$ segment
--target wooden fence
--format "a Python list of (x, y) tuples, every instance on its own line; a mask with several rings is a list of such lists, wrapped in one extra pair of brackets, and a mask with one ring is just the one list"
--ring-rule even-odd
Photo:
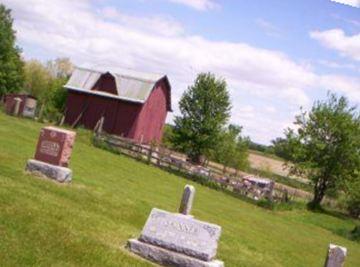
[(104, 133), (96, 133), (94, 138), (95, 143), (99, 146), (103, 145), (112, 150), (129, 156), (146, 162), (153, 165), (199, 178), (207, 182), (211, 182), (227, 190), (257, 199), (268, 197), (283, 198), (284, 194), (288, 195), (289, 197), (298, 198), (309, 200), (312, 198), (312, 194), (308, 192), (297, 189), (278, 183), (274, 183), (272, 188), (266, 188), (244, 182), (244, 177), (245, 173), (239, 171), (231, 173), (233, 175), (224, 175), (223, 171), (211, 165), (206, 168), (194, 165), (184, 159), (183, 155), (165, 148), (140, 144), (130, 139), (125, 138), (113, 135), (109, 135)]

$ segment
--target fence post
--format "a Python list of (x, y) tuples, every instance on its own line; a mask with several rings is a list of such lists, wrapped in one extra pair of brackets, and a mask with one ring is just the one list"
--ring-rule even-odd
[(64, 123), (65, 117), (63, 114), (60, 120), (59, 125), (60, 126), (62, 126)]
[(153, 149), (151, 144), (148, 151), (147, 159), (147, 163), (150, 164), (151, 163), (152, 153), (153, 152), (152, 149)]
[(211, 171), (210, 167), (209, 169), (208, 167), (209, 172), (208, 173), (208, 180), (212, 180)]
[(39, 120), (42, 121), (44, 108), (45, 104), (43, 103), (40, 108), (39, 112), (38, 117)]
[(13, 113), (14, 116), (18, 116), (19, 115), (20, 107), (22, 100), (21, 98), (17, 97), (15, 99), (14, 97), (15, 103), (15, 105)]
[(159, 147), (158, 152), (158, 156), (156, 161), (156, 165), (159, 166), (160, 166), (161, 161), (163, 157), (162, 153), (163, 153)]
[(141, 145), (137, 145), (139, 146), (136, 146), (137, 157), (140, 161), (142, 159), (141, 152), (142, 148)]

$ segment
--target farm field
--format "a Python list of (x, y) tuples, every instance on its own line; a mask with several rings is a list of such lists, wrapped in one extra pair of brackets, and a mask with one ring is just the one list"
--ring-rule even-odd
[(302, 209), (287, 211), (269, 211), (220, 192), (207, 188), (164, 171), (121, 155), (116, 155), (92, 146), (90, 142), (91, 134), (87, 131), (79, 129), (70, 166), (74, 172), (72, 185), (63, 185), (23, 173), (27, 158), (33, 157), (40, 128), (45, 125), (29, 120), (10, 117), (0, 112), (0, 266), (152, 266), (152, 264), (130, 254), (124, 247), (128, 239), (138, 236), (152, 208), (155, 207), (175, 212), (178, 207), (183, 187), (188, 183), (193, 184), (197, 191), (192, 214), (198, 219), (221, 225), (223, 230), (219, 245), (218, 258), (225, 261), (226, 266), (323, 266), (327, 247), (330, 242), (347, 247), (348, 251), (346, 266), (360, 266), (360, 244), (344, 237), (346, 232), (354, 228), (356, 222), (348, 218), (336, 217), (322, 213), (315, 213)]
[(281, 159), (271, 155), (271, 156), (257, 151), (251, 150), (249, 150), (249, 161), (252, 168), (257, 169), (264, 169), (262, 170), (268, 169), (268, 172), (269, 171), (282, 176), (288, 176), (288, 170), (284, 169), (283, 165), (284, 161)]
[(257, 151), (251, 150), (249, 152), (249, 160), (251, 168), (259, 170), (262, 170), (270, 172), (280, 176), (287, 177), (306, 184), (309, 182), (308, 180), (300, 177), (289, 176), (289, 172), (288, 169), (284, 168), (284, 160), (273, 155), (267, 155)]

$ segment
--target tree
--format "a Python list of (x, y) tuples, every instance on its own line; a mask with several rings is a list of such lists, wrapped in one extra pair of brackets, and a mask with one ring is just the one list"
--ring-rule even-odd
[(174, 135), (173, 130), (173, 126), (169, 124), (165, 124), (163, 129), (162, 144), (164, 146), (169, 149), (174, 149), (172, 141), (173, 135)]
[(230, 108), (231, 110), (229, 95), (226, 82), (222, 79), (217, 79), (212, 73), (202, 73), (197, 76), (194, 84), (185, 91), (179, 103), (181, 116), (175, 116), (175, 123), (173, 139), (172, 141), (176, 148), (186, 153), (193, 162), (200, 163), (201, 156), (208, 156), (211, 150), (214, 149), (219, 141), (220, 134), (230, 115)]
[(47, 62), (46, 68), (52, 77), (50, 87), (51, 96), (50, 96), (52, 108), (56, 112), (60, 113), (64, 111), (67, 95), (67, 90), (63, 87), (69, 79), (74, 67), (72, 63), (69, 58), (59, 58)]
[(271, 147), (269, 146), (268, 146), (254, 142), (250, 140), (249, 141), (249, 149), (265, 153), (269, 153), (272, 154), (273, 152)]
[[(354, 217), (355, 218), (359, 218), (360, 216), (360, 178), (357, 179), (349, 182), (346, 185), (345, 191), (346, 195), (346, 207), (350, 215)], [(360, 235), (360, 230), (359, 233)]]
[(290, 148), (288, 143), (288, 139), (279, 137), (271, 141), (274, 154), (277, 156), (282, 158), (286, 160), (291, 160), (291, 153)]
[(338, 192), (338, 190), (345, 190), (346, 184), (360, 179), (360, 116), (355, 107), (350, 107), (347, 99), (343, 97), (338, 98), (335, 94), (329, 94), (326, 101), (316, 101), (309, 113), (302, 111), (300, 115), (296, 116), (295, 124), (298, 128), (296, 131), (288, 129), (286, 133), (287, 139), (291, 152), (291, 159), (294, 164), (290, 168), (292, 174), (302, 175), (307, 177), (311, 180), (314, 187), (314, 196), (309, 206), (313, 208), (319, 206), (325, 194)]
[(248, 151), (250, 140), (250, 138), (248, 137), (244, 137), (240, 135), (239, 134), (237, 141), (237, 147), (236, 151), (234, 164), (232, 167), (236, 168), (236, 170), (246, 170), (248, 169), (250, 164), (248, 159), (248, 155), (249, 155)]
[(38, 99), (39, 103), (43, 108), (42, 115), (51, 120), (58, 120), (62, 113), (66, 102), (67, 92), (63, 87), (69, 77), (69, 72), (72, 68), (71, 62), (67, 59), (60, 58), (55, 60), (47, 62), (46, 66), (39, 61), (35, 60), (26, 61), (24, 69), (25, 71), (25, 90)]
[(52, 60), (47, 62), (46, 67), (47, 69), (53, 77), (58, 78), (69, 78), (74, 68), (73, 64), (72, 63), (69, 58), (58, 58), (54, 60)]
[(220, 140), (214, 152), (214, 159), (219, 163), (223, 164), (224, 168), (224, 172), (226, 171), (226, 167), (232, 167), (238, 169), (246, 169), (248, 166), (248, 151), (247, 153), (248, 145), (248, 140), (240, 135), (243, 127), (239, 126), (230, 124), (226, 129), (222, 131)]
[(25, 80), (24, 87), (25, 91), (34, 96), (38, 99), (40, 103), (44, 103), (46, 99), (49, 94), (49, 90), (52, 77), (49, 71), (40, 61), (36, 60), (30, 60), (25, 63), (24, 70), (25, 76)]
[(12, 28), (13, 20), (11, 16), (11, 10), (6, 8), (3, 4), (0, 4), (0, 97), (5, 94), (9, 92), (16, 92), (22, 90), (23, 80), (23, 63), (20, 56), (20, 50), (15, 44), (16, 39), (15, 32)]

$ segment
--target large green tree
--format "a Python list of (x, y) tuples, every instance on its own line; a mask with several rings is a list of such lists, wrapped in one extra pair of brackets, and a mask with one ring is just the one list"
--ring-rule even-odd
[(15, 32), (12, 27), (13, 25), (13, 20), (11, 16), (11, 10), (6, 8), (3, 4), (0, 4), (0, 97), (5, 94), (9, 92), (15, 92), (21, 90), (23, 85), (23, 63), (20, 56), (20, 50), (15, 43), (16, 39)]
[(295, 124), (299, 128), (295, 131), (291, 130), (287, 130), (287, 142), (291, 150), (291, 160), (294, 164), (291, 168), (291, 173), (306, 176), (311, 180), (314, 187), (314, 195), (313, 199), (310, 203), (310, 207), (315, 207), (319, 206), (325, 194), (336, 194), (339, 190), (346, 191), (346, 185), (360, 179), (360, 116), (355, 107), (351, 107), (345, 97), (338, 97), (333, 94), (329, 94), (327, 101), (319, 101), (315, 102), (310, 112), (302, 112), (296, 117)]
[(179, 103), (179, 107), (181, 112), (181, 116), (175, 116), (175, 122), (174, 133), (172, 141), (176, 148), (186, 153), (193, 162), (201, 163), (201, 156), (208, 156), (212, 149), (216, 148), (220, 138), (220, 134), (230, 115), (231, 106), (226, 82), (222, 79), (217, 79), (212, 73), (202, 73), (197, 76), (194, 84), (185, 91)]
[(52, 81), (52, 77), (49, 70), (39, 61), (34, 59), (25, 62), (24, 71), (25, 76), (24, 89), (30, 94), (38, 98), (39, 102), (43, 103), (49, 94), (51, 81)]

